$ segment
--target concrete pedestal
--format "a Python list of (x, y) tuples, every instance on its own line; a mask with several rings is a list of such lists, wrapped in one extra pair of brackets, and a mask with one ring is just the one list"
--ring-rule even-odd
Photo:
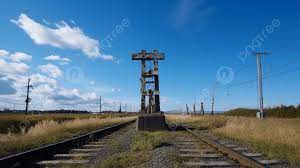
[(137, 130), (140, 131), (151, 131), (164, 130), (166, 129), (165, 120), (165, 116), (163, 114), (157, 113), (159, 114), (143, 114), (139, 115), (137, 122)]

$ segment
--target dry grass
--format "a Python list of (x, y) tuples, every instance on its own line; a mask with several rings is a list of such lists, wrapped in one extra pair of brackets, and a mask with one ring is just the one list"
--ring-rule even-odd
[(182, 115), (166, 115), (166, 119), (170, 121), (187, 125), (194, 128), (202, 130), (203, 129), (209, 129), (218, 128), (224, 126), (226, 123), (227, 117), (221, 116), (200, 116)]
[(133, 119), (136, 117), (118, 117), (114, 118), (96, 118), (78, 119), (61, 122), (50, 120), (44, 120), (39, 122), (34, 126), (29, 129), (28, 132), (21, 134), (11, 134), (13, 133), (5, 134), (0, 134), (0, 156), (2, 156), (34, 148), (47, 144), (57, 142), (64, 139), (69, 138), (75, 135), (98, 129), (107, 126), (128, 121)]
[(300, 119), (286, 119), (270, 118), (262, 120), (259, 120), (255, 118), (233, 117), (229, 117), (226, 126), (213, 130), (213, 132), (219, 135), (242, 142), (250, 145), (257, 150), (266, 154), (271, 158), (278, 158), (287, 160), (291, 163), (299, 166), (300, 164)]
[(87, 118), (91, 118), (95, 117), (97, 118), (118, 117), (123, 117), (127, 115), (125, 114), (74, 114), (27, 114), (29, 115), (12, 113), (10, 114), (0, 114), (0, 133), (1, 133), (5, 134), (9, 132), (18, 133), (22, 132), (22, 130), (26, 130), (33, 126), (37, 123), (43, 120), (52, 120), (60, 122), (68, 121), (69, 120), (73, 120), (77, 118), (82, 119)]

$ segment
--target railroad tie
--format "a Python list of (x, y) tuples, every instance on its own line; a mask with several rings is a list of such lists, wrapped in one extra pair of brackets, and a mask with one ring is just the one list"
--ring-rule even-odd
[(260, 157), (263, 155), (260, 153), (241, 153), (244, 155), (250, 157)]
[(226, 161), (202, 161), (200, 162), (185, 162), (184, 164), (189, 167), (195, 167), (193, 166), (202, 167), (223, 167), (230, 166), (234, 166), (236, 165)]
[(218, 154), (194, 154), (188, 153), (190, 154), (179, 154), (180, 157), (195, 158), (219, 158), (223, 156), (224, 155)]
[(245, 151), (250, 150), (248, 148), (240, 147), (237, 147), (233, 148), (233, 150), (238, 151)]
[(102, 148), (94, 148), (92, 149), (73, 149), (70, 151), (75, 152), (97, 152), (101, 151)]
[(97, 142), (90, 142), (89, 144), (100, 145), (103, 144), (101, 145), (105, 145), (109, 143), (110, 142), (99, 141), (95, 141)]
[(193, 139), (179, 139), (178, 137), (177, 141), (180, 142), (184, 142), (182, 141), (187, 142), (197, 142), (197, 140)]
[(79, 157), (89, 157), (87, 158), (92, 157), (97, 155), (97, 153), (72, 153), (70, 154), (57, 154), (53, 156), (56, 158), (71, 158), (76, 157), (74, 158)]
[(215, 151), (214, 149), (179, 149), (180, 152), (197, 153), (211, 153)]
[(107, 147), (107, 145), (103, 144), (89, 144), (82, 146), (85, 148), (92, 148), (103, 147)]
[(41, 165), (55, 165), (68, 164), (72, 164), (76, 165), (81, 164), (85, 164), (91, 162), (88, 160), (43, 160), (45, 161), (41, 161), (36, 164)]
[(196, 145), (198, 143), (194, 142), (177, 142), (177, 145)]
[(263, 164), (268, 165), (282, 164), (283, 162), (279, 160), (259, 160), (257, 161)]
[(239, 147), (237, 145), (233, 144), (226, 144), (225, 146), (230, 148), (234, 148)]

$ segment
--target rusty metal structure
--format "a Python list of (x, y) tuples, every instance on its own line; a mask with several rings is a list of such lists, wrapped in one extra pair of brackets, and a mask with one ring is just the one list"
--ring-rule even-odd
[[(141, 53), (138, 53), (132, 54), (132, 60), (142, 61), (141, 62), (141, 79), (140, 77), (141, 85), (141, 113), (146, 114), (160, 113), (160, 97), (159, 86), (158, 65), (158, 61), (166, 59), (165, 58), (165, 54), (163, 53), (159, 53), (156, 49), (152, 52), (147, 53), (146, 50), (142, 50)], [(148, 104), (146, 104), (147, 99), (148, 100)]]

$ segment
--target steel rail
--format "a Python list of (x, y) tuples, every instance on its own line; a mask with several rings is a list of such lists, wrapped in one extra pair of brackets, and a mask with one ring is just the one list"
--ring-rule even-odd
[(2, 168), (32, 168), (39, 167), (39, 166), (35, 164), (39, 161), (52, 159), (54, 154), (60, 153), (64, 153), (69, 151), (73, 148), (76, 148), (81, 147), (87, 143), (101, 138), (118, 130), (135, 122), (137, 120), (135, 119), (124, 123), (115, 125), (98, 130), (82, 135), (58, 142), (58, 143), (51, 144), (41, 147), (23, 152), (5, 157), (1, 158), (0, 159), (0, 164)]
[(203, 141), (219, 151), (226, 154), (226, 155), (232, 159), (237, 161), (243, 166), (254, 168), (266, 168), (267, 166), (253, 159), (238, 152), (226, 146), (216, 142), (211, 139), (207, 137), (196, 134), (190, 129), (182, 125), (178, 124), (176, 124), (180, 127), (181, 127), (188, 132), (198, 139), (199, 139), (202, 141)]

